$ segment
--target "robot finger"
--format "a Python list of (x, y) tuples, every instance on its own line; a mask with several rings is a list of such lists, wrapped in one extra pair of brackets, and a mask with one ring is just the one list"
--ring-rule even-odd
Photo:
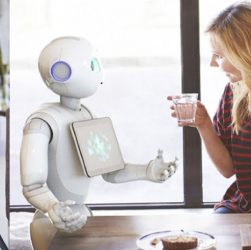
[(81, 215), (77, 220), (75, 226), (79, 228), (82, 228), (84, 224), (85, 224), (87, 220), (87, 216), (85, 215)]
[(87, 216), (83, 214), (79, 217), (79, 222), (81, 222), (82, 226), (81, 227), (85, 224), (87, 220)]
[(163, 158), (163, 150), (159, 149), (158, 148), (157, 157), (157, 158), (162, 160)]
[(58, 202), (56, 206), (60, 206), (61, 207), (65, 206), (65, 202), (59, 201), (61, 202)]
[(86, 215), (82, 214), (75, 220), (76, 225), (82, 225), (86, 223), (87, 217)]
[(78, 212), (73, 214), (72, 214), (66, 217), (65, 220), (68, 224), (69, 223), (76, 220), (80, 217), (80, 213)]
[(170, 162), (170, 169), (171, 169), (173, 173), (175, 173), (178, 167), (178, 162), (177, 164), (178, 159), (176, 157), (175, 160), (172, 162)]
[(84, 226), (84, 224), (80, 224), (78, 225), (73, 227), (72, 229), (75, 231), (76, 231), (80, 229)]
[(66, 221), (68, 217), (72, 215), (72, 211), (71, 208), (67, 207), (65, 207), (63, 208), (58, 211), (60, 213), (58, 215), (65, 221)]
[(67, 206), (62, 208), (62, 213), (63, 213), (67, 215), (69, 215), (73, 213), (72, 209), (69, 207)]
[(64, 223), (54, 223), (55, 227), (59, 229), (60, 230), (64, 230), (66, 227)]
[(83, 224), (84, 225), (86, 221), (86, 219), (84, 215), (81, 215), (81, 216), (76, 219), (77, 220), (73, 220), (71, 221), (66, 223), (67, 227), (72, 228), (73, 228), (77, 229), (82, 228)]
[(158, 170), (159, 170), (160, 173), (164, 173), (165, 171), (169, 171), (170, 169), (170, 165), (168, 163), (164, 163), (160, 165)]
[[(79, 226), (78, 227), (79, 224), (75, 221), (70, 221), (72, 222), (67, 222), (66, 225), (68, 228), (73, 228), (71, 229), (75, 228), (78, 228)], [(82, 224), (81, 223), (81, 225), (82, 225)]]
[(177, 169), (177, 165), (174, 166), (173, 164), (171, 167), (172, 173), (175, 173)]
[(162, 165), (161, 168), (163, 171), (166, 170), (171, 171), (169, 170), (173, 170), (176, 171), (177, 165), (176, 160), (177, 162), (176, 158), (174, 161), (169, 162)]
[(79, 227), (72, 226), (68, 228), (67, 229), (67, 233), (72, 233), (80, 229)]
[(169, 171), (168, 170), (164, 170), (164, 171), (160, 176), (160, 181), (164, 181), (168, 179), (169, 177)]
[(54, 223), (61, 223), (62, 222), (62, 218), (61, 220), (60, 216), (58, 216), (58, 212), (57, 214), (53, 208), (49, 211), (49, 214), (50, 218), (53, 222)]

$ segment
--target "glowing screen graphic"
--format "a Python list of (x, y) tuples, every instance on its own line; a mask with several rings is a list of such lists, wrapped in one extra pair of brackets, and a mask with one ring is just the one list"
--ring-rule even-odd
[(113, 127), (111, 119), (107, 117), (102, 118), (80, 121), (74, 122), (71, 126), (71, 130), (81, 164), (83, 169), (87, 176), (93, 176), (118, 170), (124, 168), (124, 163), (123, 159), (117, 139)]
[(88, 148), (88, 152), (89, 156), (97, 157), (100, 161), (106, 161), (110, 158), (111, 150), (112, 152), (112, 147), (107, 136), (105, 134), (101, 134), (95, 133), (92, 131), (91, 131), (87, 142)]

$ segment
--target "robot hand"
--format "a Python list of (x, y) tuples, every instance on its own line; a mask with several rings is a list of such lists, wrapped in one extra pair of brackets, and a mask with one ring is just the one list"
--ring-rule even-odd
[(69, 233), (76, 231), (84, 226), (87, 220), (87, 215), (79, 212), (74, 213), (70, 207), (70, 206), (75, 204), (75, 201), (67, 200), (68, 201), (56, 203), (48, 212), (49, 216), (56, 228), (60, 230), (61, 231)]
[(158, 156), (153, 160), (149, 162), (148, 166), (146, 171), (147, 179), (154, 182), (158, 182), (160, 183), (165, 181), (169, 178), (175, 173), (178, 166), (177, 163), (178, 159), (176, 157), (175, 160), (167, 163), (164, 162), (163, 157), (163, 152), (162, 150), (158, 150)]

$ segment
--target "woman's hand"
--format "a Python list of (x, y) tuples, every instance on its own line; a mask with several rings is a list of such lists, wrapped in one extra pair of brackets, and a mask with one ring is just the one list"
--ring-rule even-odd
[[(197, 101), (197, 107), (195, 117), (195, 122), (192, 123), (178, 122), (178, 126), (189, 126), (196, 127), (205, 145), (207, 151), (210, 157), (220, 173), (225, 177), (228, 178), (234, 175), (235, 172), (231, 156), (229, 152), (217, 134), (213, 126), (212, 122), (204, 105), (199, 101)], [(177, 114), (175, 110), (175, 106), (172, 104), (170, 107), (172, 111), (171, 116), (177, 119)], [(167, 99), (172, 101), (172, 96), (168, 96)]]
[[(207, 125), (212, 123), (211, 122), (210, 117), (204, 105), (199, 101), (197, 101), (197, 105), (195, 118), (195, 122), (178, 122), (178, 125), (181, 126), (188, 126), (195, 127), (199, 129), (201, 129)], [(175, 118), (177, 118), (177, 113), (175, 109), (175, 105), (173, 103), (170, 107), (170, 108), (172, 111), (171, 116)], [(172, 101), (172, 96), (168, 96), (167, 99), (168, 100)]]

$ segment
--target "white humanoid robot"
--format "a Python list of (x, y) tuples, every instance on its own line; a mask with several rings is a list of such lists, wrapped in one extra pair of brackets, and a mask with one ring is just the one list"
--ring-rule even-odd
[[(24, 127), (20, 158), (21, 162), (21, 181), (23, 188), (23, 193), (26, 198), (37, 210), (31, 224), (31, 238), (34, 248), (41, 250), (47, 249), (57, 230), (71, 233), (83, 227), (91, 213), (84, 204), (92, 176), (101, 174), (106, 181), (116, 183), (138, 180), (147, 180), (155, 182), (163, 182), (174, 174), (177, 167), (176, 160), (167, 163), (163, 162), (162, 151), (158, 151), (158, 157), (145, 165), (137, 165), (124, 163), (121, 156), (115, 136), (111, 130), (111, 124), (107, 119), (103, 120), (95, 119), (89, 109), (81, 104), (80, 99), (93, 95), (103, 79), (103, 70), (95, 51), (91, 44), (86, 39), (75, 37), (62, 37), (54, 40), (45, 47), (40, 55), (38, 65), (41, 76), (47, 87), (60, 96), (60, 102), (45, 104), (28, 118)], [(101, 139), (94, 136), (95, 128), (97, 133), (99, 129), (107, 131), (113, 142), (105, 148), (112, 154), (110, 158), (105, 154), (101, 152), (102, 160), (93, 160), (93, 149), (100, 153), (104, 147), (104, 141), (110, 139), (103, 135)], [(86, 155), (80, 144), (84, 145), (89, 143), (82, 141), (86, 132), (85, 125), (90, 122), (91, 133), (97, 146), (88, 151)], [(97, 120), (101, 123), (92, 125)], [(74, 137), (74, 132), (81, 135)]]

